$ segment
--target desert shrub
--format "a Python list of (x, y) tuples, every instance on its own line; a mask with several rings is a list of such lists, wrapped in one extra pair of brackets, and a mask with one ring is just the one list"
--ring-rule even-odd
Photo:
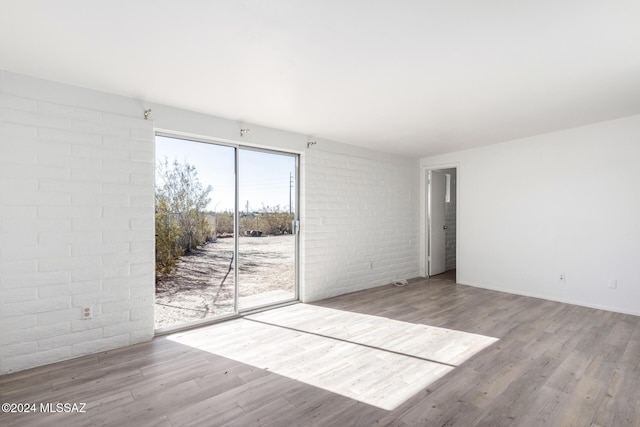
[(181, 163), (176, 160), (170, 164), (167, 159), (157, 165), (157, 180), (155, 192), (156, 212), (156, 269), (157, 275), (164, 275), (172, 272), (179, 257), (186, 252), (190, 251), (198, 245), (203, 244), (212, 233), (211, 225), (206, 216), (204, 209), (210, 201), (208, 195), (213, 190), (211, 186), (203, 187), (198, 178), (196, 168), (187, 162)]
[(232, 212), (220, 212), (215, 214), (216, 218), (217, 230), (216, 230), (218, 235), (225, 234), (233, 234), (234, 230), (234, 218)]
[(184, 253), (184, 249), (177, 244), (180, 237), (180, 227), (172, 216), (168, 212), (168, 208), (166, 205), (166, 201), (162, 200), (156, 208), (155, 222), (156, 236), (155, 246), (156, 264), (156, 274), (160, 276), (169, 274), (174, 271), (177, 261)]
[(281, 211), (279, 206), (272, 207), (264, 206), (258, 216), (258, 222), (259, 226), (258, 229), (264, 233), (262, 234), (275, 235), (292, 234), (292, 228), (293, 214)]
[(241, 213), (239, 219), (239, 231), (241, 235), (244, 235), (247, 231), (252, 230), (257, 230), (258, 226), (255, 215), (254, 213)]
[[(239, 215), (239, 231), (240, 235), (245, 235), (247, 231), (256, 230), (261, 231), (263, 235), (274, 235), (291, 234), (292, 222), (294, 215), (287, 212), (281, 212), (279, 206), (274, 207), (264, 207), (258, 212), (241, 212)], [(234, 232), (234, 212), (226, 211), (207, 215), (211, 216), (215, 215), (215, 231), (217, 236), (226, 235), (232, 235)]]

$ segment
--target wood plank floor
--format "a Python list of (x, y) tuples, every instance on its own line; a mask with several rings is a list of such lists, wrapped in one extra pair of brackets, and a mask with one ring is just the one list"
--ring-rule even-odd
[[(85, 413), (40, 413), (14, 414), (0, 413), (0, 425), (7, 426), (146, 426), (206, 426), (210, 425), (323, 426), (640, 426), (640, 317), (631, 316), (458, 285), (445, 274), (397, 288), (390, 285), (309, 304), (260, 313), (242, 321), (279, 328), (281, 332), (251, 335), (245, 330), (223, 348), (212, 346), (230, 338), (221, 335), (231, 322), (155, 339), (151, 342), (93, 355), (0, 377), (0, 402), (86, 402)], [(385, 395), (389, 403), (396, 395), (389, 379), (377, 381), (388, 370), (410, 385), (424, 379), (415, 363), (413, 371), (402, 371), (397, 356), (405, 355), (450, 367), (443, 375), (434, 377), (385, 409)], [(420, 335), (440, 328), (454, 332), (461, 347), (437, 349), (432, 335)], [(357, 367), (354, 372), (344, 367), (357, 360), (386, 360), (390, 364), (373, 367), (373, 362)], [(477, 348), (460, 336), (497, 338)], [(378, 390), (383, 394), (371, 393), (380, 400), (358, 399), (358, 394)], [(322, 378), (348, 385), (332, 391)], [(365, 386), (348, 386), (355, 371)], [(292, 314), (308, 309), (306, 323)], [(271, 354), (281, 355), (280, 367), (269, 358)], [(333, 315), (312, 318), (328, 309)], [(293, 369), (282, 374), (276, 371), (282, 367)], [(355, 390), (355, 394), (343, 393), (344, 389)], [(250, 356), (237, 352), (245, 348)], [(326, 341), (313, 341), (310, 335)], [(367, 351), (377, 352), (373, 358)]]

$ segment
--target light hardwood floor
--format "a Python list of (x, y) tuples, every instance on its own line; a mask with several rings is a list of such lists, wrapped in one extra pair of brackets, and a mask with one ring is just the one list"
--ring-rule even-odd
[[(60, 413), (0, 414), (0, 426), (59, 426), (187, 426), (191, 425), (350, 426), (640, 426), (640, 318), (455, 284), (447, 274), (398, 288), (390, 285), (329, 299), (310, 305), (296, 305), (153, 340), (149, 342), (0, 377), (0, 402), (86, 402), (86, 413)], [(403, 383), (410, 392), (402, 394)], [(231, 328), (239, 328), (234, 338)]]

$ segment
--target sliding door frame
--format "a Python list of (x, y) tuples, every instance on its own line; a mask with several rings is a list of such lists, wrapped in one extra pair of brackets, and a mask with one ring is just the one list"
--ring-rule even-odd
[[(245, 314), (273, 307), (294, 303), (300, 301), (300, 294), (299, 287), (300, 279), (299, 275), (300, 253), (300, 192), (299, 188), (300, 170), (300, 155), (296, 153), (282, 151), (265, 148), (237, 145), (236, 168), (236, 208), (237, 223), (238, 229), (234, 231), (239, 234), (239, 166), (240, 150), (254, 151), (271, 154), (293, 157), (295, 161), (295, 175), (294, 180), (295, 186), (294, 190), (295, 200), (294, 216), (293, 220), (295, 224), (291, 226), (296, 228), (295, 233), (292, 228), (295, 243), (294, 254), (294, 296), (290, 299), (279, 301), (281, 302), (270, 303), (241, 310), (238, 304), (239, 292), (240, 283), (238, 279), (238, 268), (235, 269), (236, 273), (235, 284), (236, 282), (236, 290), (235, 294), (236, 302), (236, 312), (239, 314)], [(236, 241), (236, 257), (239, 247), (239, 241)], [(236, 262), (240, 260), (236, 258)], [(236, 266), (240, 265), (236, 263)]]
[[(177, 139), (193, 142), (229, 147), (234, 149), (234, 182), (235, 186), (234, 239), (234, 312), (204, 319), (195, 320), (184, 323), (156, 329), (154, 334), (157, 336), (189, 329), (240, 317), (247, 314), (279, 306), (292, 304), (300, 301), (300, 187), (300, 154), (296, 153), (253, 146), (247, 146), (211, 137), (195, 136), (179, 132), (156, 130), (155, 136)], [(288, 156), (295, 158), (295, 199), (294, 220), (296, 224), (294, 263), (295, 274), (294, 295), (292, 299), (250, 308), (241, 311), (239, 305), (239, 283), (238, 276), (239, 270), (238, 266), (239, 256), (239, 177), (239, 153), (241, 149)], [(154, 165), (155, 163), (155, 142), (154, 144)]]

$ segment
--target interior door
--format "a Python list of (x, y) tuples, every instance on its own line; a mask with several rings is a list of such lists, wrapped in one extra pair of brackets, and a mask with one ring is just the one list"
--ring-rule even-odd
[(298, 221), (297, 196), (298, 156), (293, 154), (245, 148), (240, 148), (238, 153), (239, 169), (238, 195), (239, 199), (238, 226), (238, 309), (244, 311), (297, 299), (297, 248), (298, 244), (297, 227)]
[(428, 269), (428, 275), (431, 276), (445, 272), (446, 251), (445, 250), (445, 232), (446, 228), (445, 221), (445, 203), (446, 183), (445, 174), (440, 171), (429, 171), (428, 174)]

